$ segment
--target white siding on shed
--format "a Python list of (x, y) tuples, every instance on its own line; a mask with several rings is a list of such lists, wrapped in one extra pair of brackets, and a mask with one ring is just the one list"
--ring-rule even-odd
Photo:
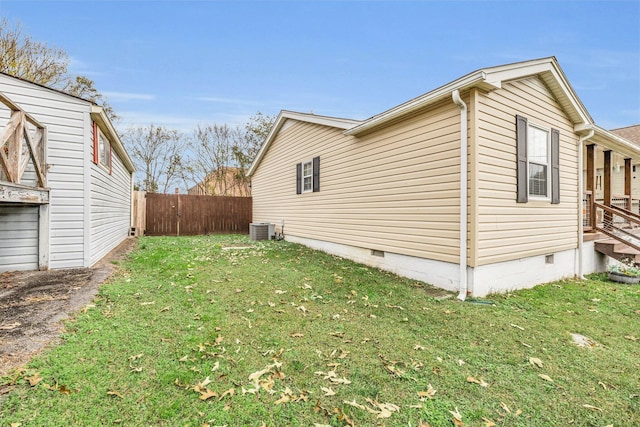
[(84, 248), (82, 238), (84, 224), (83, 179), (84, 144), (90, 143), (90, 136), (85, 136), (84, 125), (85, 112), (91, 109), (89, 102), (46, 89), (31, 83), (0, 74), (0, 91), (22, 108), (47, 128), (47, 181), (50, 188), (50, 268), (66, 268), (83, 266)]
[(131, 208), (131, 176), (126, 169), (117, 153), (112, 151), (112, 170), (111, 175), (103, 166), (91, 164), (91, 216), (90, 226), (91, 242), (91, 265), (98, 261), (127, 237), (130, 228)]
[(38, 268), (38, 206), (13, 206), (5, 204), (0, 206), (0, 272), (18, 270), (33, 270)]

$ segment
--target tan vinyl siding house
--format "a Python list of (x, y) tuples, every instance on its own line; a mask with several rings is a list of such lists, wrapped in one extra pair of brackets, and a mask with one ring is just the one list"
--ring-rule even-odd
[(625, 148), (621, 153), (640, 157), (640, 151), (630, 152), (626, 144), (595, 125), (554, 58), (546, 58), (479, 70), (362, 122), (283, 110), (248, 172), (251, 179), (255, 222), (269, 222), (283, 228), (286, 239), (452, 290), (460, 290), (460, 298), (530, 286), (599, 269), (603, 264), (602, 256), (583, 256), (582, 227), (583, 218), (581, 148), (595, 132), (601, 144)]
[[(471, 265), (481, 265), (539, 255), (577, 248), (578, 234), (577, 214), (578, 210), (578, 136), (574, 134), (573, 125), (556, 100), (539, 78), (531, 77), (504, 84), (502, 89), (478, 96), (478, 183), (478, 195), (476, 204), (478, 212), (477, 259)], [(513, 138), (515, 113), (527, 117), (530, 122), (547, 129), (555, 128), (560, 131), (560, 187), (561, 201), (558, 205), (550, 204), (548, 200), (530, 200), (527, 204), (516, 203), (516, 150)]]

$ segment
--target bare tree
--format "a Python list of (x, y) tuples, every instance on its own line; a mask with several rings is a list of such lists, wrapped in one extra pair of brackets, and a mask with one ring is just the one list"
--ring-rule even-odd
[(182, 134), (177, 130), (151, 124), (147, 126), (130, 126), (123, 134), (122, 139), (131, 154), (137, 170), (142, 174), (143, 178), (138, 181), (138, 188), (145, 191), (166, 193), (170, 188), (178, 183), (183, 165), (183, 157), (185, 150), (185, 143)]
[(196, 182), (196, 186), (191, 189), (191, 193), (210, 195), (227, 195), (246, 196), (250, 195), (249, 182), (246, 173), (257, 152), (273, 126), (274, 118), (258, 112), (244, 126), (233, 128), (225, 124), (221, 125), (212, 124), (200, 125), (194, 131), (190, 146), (193, 158), (185, 169), (185, 181)]
[(69, 82), (68, 70), (69, 58), (65, 51), (34, 40), (23, 32), (19, 22), (12, 26), (6, 17), (0, 21), (0, 71), (44, 85), (55, 87), (63, 86)]
[(0, 72), (18, 77), (53, 88), (61, 90), (103, 106), (105, 111), (112, 121), (116, 121), (118, 117), (103, 95), (96, 89), (93, 81), (83, 76), (74, 76), (68, 73), (69, 57), (64, 50), (35, 40), (23, 32), (21, 25), (18, 20), (13, 24), (6, 18), (1, 18), (0, 23)]
[(243, 132), (239, 127), (233, 128), (227, 125), (206, 124), (197, 126), (190, 141), (190, 147), (193, 158), (184, 172), (189, 181), (197, 183), (195, 193), (207, 195), (248, 195), (244, 182), (234, 159), (234, 148), (240, 144), (243, 138)]

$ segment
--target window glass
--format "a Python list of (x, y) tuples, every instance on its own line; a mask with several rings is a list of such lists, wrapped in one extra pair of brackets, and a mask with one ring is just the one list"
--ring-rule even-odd
[(101, 164), (107, 168), (110, 168), (111, 160), (111, 154), (110, 145), (108, 141), (100, 131), (99, 136), (99, 159)]
[(546, 131), (533, 126), (529, 126), (528, 131), (528, 142), (527, 140), (529, 183), (529, 195), (548, 197), (548, 166), (549, 162), (548, 155), (549, 154), (548, 139), (549, 133)]
[(312, 191), (313, 177), (313, 173), (312, 162), (308, 162), (303, 164), (303, 190), (304, 192), (308, 191)]

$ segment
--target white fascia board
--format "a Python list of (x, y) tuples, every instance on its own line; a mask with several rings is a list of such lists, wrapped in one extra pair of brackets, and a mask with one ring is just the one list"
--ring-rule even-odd
[(371, 118), (366, 120), (358, 125), (346, 130), (343, 134), (357, 136), (362, 134), (397, 118), (420, 109), (430, 104), (438, 101), (446, 97), (450, 97), (451, 93), (456, 89), (460, 91), (478, 85), (485, 86), (484, 88), (488, 90), (500, 88), (492, 83), (487, 82), (485, 72), (481, 70), (465, 76), (425, 94), (384, 112)]
[(596, 144), (602, 148), (609, 149), (628, 158), (631, 158), (635, 160), (640, 160), (640, 147), (637, 145), (619, 136), (596, 125), (593, 125), (592, 128), (595, 132), (595, 136), (588, 141)]
[(103, 132), (107, 134), (110, 140), (113, 144), (112, 146), (122, 160), (124, 165), (131, 174), (135, 171), (135, 167), (116, 131), (111, 121), (106, 114), (103, 108), (94, 104), (91, 110), (91, 119), (96, 122)]
[(264, 156), (270, 145), (284, 124), (286, 120), (294, 120), (322, 125), (342, 129), (349, 129), (360, 123), (360, 121), (348, 119), (325, 116), (281, 110), (275, 121), (271, 130), (257, 154), (248, 171), (247, 176), (251, 177), (260, 162)]

